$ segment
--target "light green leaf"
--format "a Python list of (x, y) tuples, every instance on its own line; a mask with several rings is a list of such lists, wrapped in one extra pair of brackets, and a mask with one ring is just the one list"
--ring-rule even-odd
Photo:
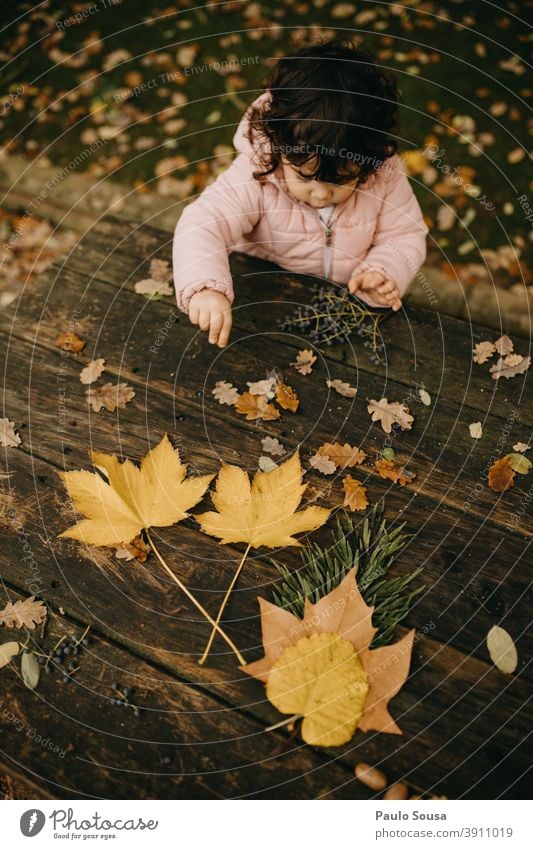
[(22, 656), (21, 663), (21, 670), (24, 682), (29, 689), (35, 689), (39, 681), (41, 668), (38, 662), (37, 656), (31, 652), (25, 651)]
[(514, 471), (521, 474), (525, 474), (529, 472), (532, 466), (532, 462), (528, 458), (523, 455), (518, 453), (513, 452), (507, 455), (508, 460), (511, 467)]

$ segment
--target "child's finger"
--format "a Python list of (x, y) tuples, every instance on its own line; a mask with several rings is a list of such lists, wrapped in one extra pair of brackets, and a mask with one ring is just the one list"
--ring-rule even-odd
[(192, 324), (198, 324), (199, 317), (200, 311), (198, 307), (196, 306), (191, 306), (189, 310), (189, 318)]
[(201, 310), (198, 323), (201, 330), (206, 332), (210, 326), (210, 311), (203, 309), (205, 310)]
[(227, 310), (227, 311), (224, 315), (224, 319), (223, 326), (219, 334), (218, 339), (218, 343), (219, 347), (223, 347), (227, 344), (232, 325), (232, 315), (231, 310)]
[(209, 343), (215, 344), (218, 340), (220, 331), (221, 331), (224, 322), (223, 315), (219, 314), (215, 314), (211, 319), (209, 329)]
[(355, 293), (360, 286), (362, 281), (361, 277), (363, 276), (359, 275), (351, 278), (348, 285), (349, 290), (351, 293)]

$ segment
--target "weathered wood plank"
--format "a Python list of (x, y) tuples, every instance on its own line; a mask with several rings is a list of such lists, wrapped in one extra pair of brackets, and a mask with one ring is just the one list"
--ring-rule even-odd
[[(334, 790), (336, 798), (369, 798), (369, 790), (355, 780), (353, 772), (330, 753), (304, 746), (277, 732), (265, 733), (258, 722), (213, 698), (208, 693), (175, 678), (95, 633), (90, 646), (77, 661), (79, 668), (68, 683), (63, 683), (61, 671), (43, 675), (35, 692), (27, 689), (20, 678), (18, 661), (13, 661), (1, 677), (0, 733), (3, 741), (2, 756), (58, 798), (279, 798), (310, 799), (319, 794), (325, 784)], [(49, 650), (63, 635), (81, 637), (82, 627), (55, 610), (44, 640), (33, 644)], [(142, 708), (138, 718), (131, 709), (112, 704), (114, 681), (134, 690), (131, 701)], [(13, 601), (23, 596), (9, 589), (3, 598)], [(20, 632), (8, 631), (9, 638), (20, 636)]]
[[(16, 464), (11, 465), (14, 507), (28, 535), (34, 565), (21, 563), (24, 536), (10, 534), (0, 556), (3, 577), (27, 592), (35, 591), (80, 621), (93, 623), (100, 633), (183, 680), (192, 681), (233, 705), (243, 707), (267, 725), (280, 717), (266, 701), (261, 684), (237, 673), (234, 660), (220, 644), (215, 644), (211, 668), (199, 667), (196, 662), (210, 630), (173, 587), (167, 584), (161, 593), (147, 582), (138, 566), (120, 565), (123, 581), (109, 570), (109, 560), (72, 542), (53, 540), (62, 523), (54, 479), (39, 480), (51, 474), (49, 465), (35, 461), (16, 451)], [(396, 778), (399, 770), (409, 770), (410, 780), (425, 788), (437, 786), (445, 795), (471, 794), (475, 798), (505, 791), (527, 769), (525, 748), (519, 746), (497, 774), (491, 772), (497, 753), (502, 760), (528, 732), (527, 705), (530, 691), (523, 678), (527, 670), (522, 662), (519, 673), (510, 679), (473, 655), (486, 653), (483, 645), (471, 644), (472, 657), (453, 648), (454, 635), (449, 622), (442, 628), (438, 607), (442, 593), (440, 587), (423, 597), (410, 618), (419, 630), (409, 682), (393, 702), (392, 710), (406, 734), (401, 738), (375, 734), (357, 735), (352, 744), (338, 752), (343, 761), (353, 765), (355, 759), (385, 764)], [(268, 568), (260, 560), (253, 560), (229, 606), (226, 626), (247, 658), (260, 656), (256, 593), (268, 596)], [(209, 558), (209, 542), (203, 554), (204, 539), (184, 526), (170, 534), (165, 530), (162, 550), (192, 589), (210, 606), (216, 575), (211, 564), (202, 570), (198, 562)], [(516, 639), (520, 658), (529, 657), (527, 634), (517, 632), (515, 609), (510, 609), (508, 627)], [(486, 609), (471, 614), (484, 620), (485, 634), (495, 618)], [(27, 570), (38, 585), (24, 585)], [(26, 466), (26, 477), (19, 473), (23, 462)], [(43, 482), (47, 487), (44, 500), (41, 491)], [(108, 572), (95, 568), (98, 561)]]
[[(418, 476), (414, 489), (441, 503), (491, 519), (506, 529), (510, 515), (516, 514), (511, 525), (528, 536), (532, 528), (523, 509), (528, 480), (520, 475), (514, 488), (499, 499), (485, 484), (489, 465), (511, 449), (516, 440), (527, 441), (531, 434), (522, 421), (522, 405), (511, 405), (505, 424), (490, 415), (484, 419), (484, 439), (472, 441), (467, 427), (478, 413), (465, 405), (453, 406), (442, 391), (429, 409), (423, 405), (411, 386), (409, 392), (386, 375), (379, 380), (361, 370), (351, 378), (349, 368), (320, 363), (310, 377), (302, 378), (289, 367), (291, 352), (267, 338), (244, 338), (229, 349), (215, 354), (203, 336), (199, 337), (188, 323), (178, 325), (176, 342), (167, 336), (154, 353), (150, 350), (163, 323), (156, 303), (149, 303), (123, 290), (118, 298), (97, 282), (91, 287), (86, 313), (78, 318), (78, 331), (88, 339), (87, 349), (77, 358), (60, 357), (54, 344), (59, 328), (67, 326), (67, 317), (83, 304), (83, 283), (78, 276), (68, 282), (68, 291), (58, 304), (47, 304), (43, 320), (40, 303), (32, 296), (18, 306), (18, 328), (22, 328), (23, 337), (54, 353), (50, 364), (42, 363), (49, 373), (45, 385), (52, 379), (65, 392), (68, 378), (76, 382), (78, 364), (98, 355), (108, 360), (108, 373), (141, 385), (148, 404), (152, 405), (155, 393), (173, 399), (173, 417), (181, 415), (185, 407), (208, 412), (211, 427), (207, 438), (216, 440), (217, 431), (226, 426), (239, 426), (235, 412), (217, 404), (209, 393), (217, 379), (229, 378), (246, 389), (246, 379), (260, 379), (273, 367), (282, 372), (301, 395), (301, 406), (297, 416), (285, 415), (283, 421), (261, 426), (262, 434), (280, 435), (291, 445), (301, 444), (312, 454), (321, 443), (336, 438), (371, 448), (376, 458), (387, 440), (378, 423), (373, 425), (365, 407), (370, 398), (402, 399), (416, 416), (412, 431), (403, 432), (393, 440), (400, 461), (409, 463)], [(358, 386), (358, 395), (351, 403), (328, 391), (325, 378), (346, 377)], [(17, 345), (13, 351), (6, 350), (6, 368), (19, 374)], [(34, 372), (41, 365), (45, 353), (35, 349), (35, 361), (30, 360)], [(366, 475), (376, 475), (370, 463), (363, 468)], [(283, 424), (292, 425), (288, 434)]]
[[(497, 339), (497, 332), (437, 312), (407, 305), (401, 314), (397, 314), (383, 324), (383, 337), (387, 350), (387, 369), (392, 369), (396, 381), (411, 386), (416, 382), (425, 384), (433, 394), (437, 394), (436, 387), (444, 392), (447, 400), (460, 404), (467, 402), (470, 407), (507, 419), (509, 404), (522, 404), (529, 424), (533, 421), (529, 411), (533, 409), (533, 389), (526, 375), (509, 380), (493, 381), (488, 372), (490, 363), (480, 366), (472, 363), (472, 346), (485, 338)], [(107, 282), (115, 287), (132, 290), (135, 281), (145, 276), (151, 258), (171, 259), (171, 241), (166, 232), (109, 217), (100, 221), (68, 255), (68, 269)], [(276, 322), (292, 310), (292, 304), (308, 302), (308, 289), (317, 278), (289, 273), (271, 263), (235, 253), (230, 257), (236, 292), (234, 319), (237, 327), (271, 333), (276, 331)], [(378, 376), (383, 375), (384, 367), (372, 364), (360, 341), (354, 337), (354, 354), (346, 345), (323, 350), (328, 359), (341, 361)], [(528, 354), (524, 340), (515, 340), (521, 353)], [(61, 263), (55, 272), (59, 282), (65, 266)], [(287, 338), (283, 342), (295, 344), (294, 340)]]

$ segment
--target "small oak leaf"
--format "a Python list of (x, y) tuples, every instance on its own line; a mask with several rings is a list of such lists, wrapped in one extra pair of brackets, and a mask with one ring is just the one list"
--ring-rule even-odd
[(66, 332), (60, 334), (56, 339), (55, 346), (65, 351), (76, 353), (80, 352), (85, 346), (86, 342), (76, 334), (71, 332)]
[(105, 369), (105, 358), (99, 358), (91, 361), (80, 373), (80, 382), (85, 385), (89, 385), (98, 379)]
[(527, 444), (522, 442), (517, 442), (516, 444), (512, 446), (514, 451), (522, 453), (529, 449), (531, 447)]
[(514, 346), (512, 341), (508, 335), (504, 334), (494, 343), (494, 347), (498, 354), (503, 357), (512, 353)]
[(302, 376), (311, 373), (313, 365), (316, 361), (317, 357), (310, 349), (303, 349), (297, 353), (296, 361), (290, 363)]
[(21, 443), (21, 438), (15, 430), (15, 423), (6, 418), (2, 418), (0, 421), (0, 445), (3, 447), (18, 447)]
[(277, 420), (280, 416), (279, 410), (269, 403), (266, 396), (256, 395), (247, 392), (240, 395), (235, 406), (236, 411), (241, 415), (245, 415), (247, 420), (254, 420), (261, 419), (265, 421)]
[(47, 610), (42, 601), (36, 601), (34, 596), (23, 600), (19, 600), (14, 603), (8, 603), (0, 612), (0, 625), (10, 628), (15, 627), (19, 629), (23, 627), (33, 630), (36, 624), (40, 624), (45, 618), (47, 614)]
[(409, 413), (408, 408), (403, 404), (399, 402), (395, 402), (389, 403), (386, 398), (382, 398), (379, 402), (374, 399), (370, 400), (367, 409), (371, 416), (373, 421), (380, 421), (382, 428), (385, 433), (390, 433), (393, 424), (398, 424), (402, 430), (407, 430), (411, 429), (413, 418)]
[(514, 353), (509, 355), (505, 356), (504, 361), (505, 366), (516, 366), (522, 362), (522, 355)]
[(224, 381), (218, 381), (212, 391), (212, 393), (216, 400), (222, 405), (224, 404), (234, 406), (239, 398), (239, 392), (231, 383)]
[(273, 438), (269, 436), (263, 438), (261, 442), (263, 452), (270, 454), (274, 456), (281, 456), (285, 454), (285, 449), (283, 445), (279, 442), (277, 438)]
[(282, 409), (287, 409), (295, 413), (299, 405), (299, 400), (297, 395), (293, 388), (288, 385), (279, 382), (276, 386), (276, 401)]
[(473, 358), (474, 362), (478, 364), (482, 364), (488, 360), (492, 356), (496, 350), (495, 346), (492, 342), (488, 341), (483, 341), (476, 344), (474, 348), (473, 354)]
[(345, 495), (343, 505), (353, 511), (366, 509), (368, 505), (367, 490), (360, 481), (354, 479), (351, 475), (347, 475), (343, 480), (343, 487)]
[(334, 380), (327, 380), (326, 382), (328, 387), (333, 389), (339, 394), (344, 397), (350, 398), (354, 397), (357, 393), (357, 388), (350, 385), (349, 383), (341, 381), (339, 378)]
[(359, 465), (366, 459), (366, 453), (360, 449), (352, 447), (347, 443), (343, 444), (337, 443), (325, 443), (318, 449), (317, 454), (326, 456), (335, 463), (336, 467), (342, 469)]
[(333, 474), (336, 470), (336, 464), (326, 456), (317, 452), (317, 453), (310, 458), (310, 463), (311, 467), (325, 475)]
[(117, 409), (123, 409), (127, 403), (135, 397), (135, 391), (126, 383), (119, 382), (116, 386), (110, 382), (94, 389), (87, 389), (86, 394), (87, 402), (95, 412), (99, 412), (103, 408), (111, 412)]
[(522, 357), (519, 363), (515, 365), (506, 365), (505, 360), (500, 357), (495, 365), (490, 368), (490, 373), (492, 374), (492, 378), (497, 380), (501, 377), (510, 378), (523, 373), (529, 368), (531, 361), (531, 356)]
[(377, 459), (374, 465), (382, 479), (388, 479), (403, 486), (412, 482), (415, 478), (417, 474), (411, 473), (407, 475), (404, 470), (397, 467), (394, 462), (386, 459)]
[(276, 378), (272, 376), (271, 378), (265, 379), (255, 382), (247, 382), (247, 386), (249, 387), (249, 394), (255, 395), (266, 396), (269, 400), (274, 397), (275, 392)]

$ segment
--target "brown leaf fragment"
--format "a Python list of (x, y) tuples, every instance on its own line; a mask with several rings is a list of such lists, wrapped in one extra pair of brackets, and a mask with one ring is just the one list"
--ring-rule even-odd
[(134, 559), (141, 563), (146, 561), (151, 550), (150, 546), (144, 542), (142, 536), (138, 535), (129, 543), (116, 549), (115, 556), (118, 559), (129, 561)]
[(235, 406), (236, 411), (240, 414), (245, 415), (247, 420), (254, 420), (261, 419), (265, 421), (277, 420), (280, 416), (279, 410), (271, 404), (269, 404), (266, 396), (256, 395), (247, 392), (240, 395)]
[(489, 487), (496, 492), (504, 492), (514, 486), (515, 473), (510, 464), (508, 456), (493, 463), (489, 470), (488, 479)]
[(76, 334), (71, 332), (61, 333), (56, 339), (55, 344), (60, 349), (74, 353), (80, 352), (85, 346), (86, 342)]
[(6, 418), (2, 418), (0, 421), (0, 445), (3, 447), (18, 447), (21, 443), (21, 439), (15, 430), (15, 423)]
[(523, 358), (522, 355), (514, 353), (509, 355), (505, 356), (504, 361), (505, 366), (515, 366), (521, 363)]
[(404, 469), (397, 467), (393, 461), (385, 459), (377, 459), (374, 465), (382, 479), (388, 479), (403, 486), (415, 480), (416, 474), (412, 473), (409, 475), (406, 474)]
[(336, 464), (326, 456), (322, 455), (317, 452), (317, 453), (310, 458), (310, 466), (321, 473), (326, 475), (333, 474), (336, 470)]
[(297, 353), (296, 361), (289, 363), (302, 375), (306, 375), (311, 373), (313, 364), (316, 362), (317, 357), (310, 349), (303, 349)]
[(488, 341), (483, 341), (476, 344), (473, 351), (473, 360), (478, 364), (482, 364), (488, 360), (492, 356), (496, 350), (495, 346), (492, 342)]
[(507, 365), (502, 357), (498, 359), (497, 363), (490, 368), (490, 373), (492, 374), (492, 378), (496, 380), (501, 377), (510, 378), (523, 373), (528, 370), (531, 362), (531, 356), (522, 357), (519, 363), (515, 365)]
[(99, 358), (91, 361), (80, 373), (80, 380), (82, 384), (87, 385), (91, 384), (99, 378), (105, 369), (105, 358)]
[(367, 490), (362, 483), (350, 475), (346, 475), (343, 480), (344, 498), (343, 506), (348, 508), (353, 511), (357, 511), (366, 509), (368, 505)]
[(356, 466), (362, 463), (366, 458), (366, 453), (361, 449), (352, 447), (347, 442), (343, 445), (338, 442), (334, 443), (325, 443), (318, 449), (317, 454), (327, 457), (334, 462), (337, 468), (343, 469)]
[(42, 601), (35, 601), (35, 596), (23, 600), (19, 600), (14, 603), (8, 603), (0, 612), (0, 625), (10, 628), (15, 627), (19, 629), (23, 627), (33, 630), (36, 624), (40, 624), (45, 618), (47, 614), (47, 610)]
[(330, 494), (331, 490), (331, 484), (324, 487), (309, 486), (304, 499), (307, 504), (311, 504), (317, 501), (322, 498), (326, 498)]
[(235, 405), (239, 397), (239, 392), (231, 383), (224, 381), (218, 381), (212, 391), (212, 393), (215, 398), (221, 405), (225, 404), (231, 406)]
[(118, 384), (107, 383), (95, 389), (87, 389), (86, 394), (87, 402), (95, 412), (99, 412), (103, 408), (111, 412), (118, 408), (123, 409), (128, 402), (132, 400), (135, 395), (135, 391), (126, 383), (119, 382)]
[(382, 398), (379, 402), (374, 399), (370, 400), (367, 409), (371, 416), (373, 421), (380, 421), (382, 428), (385, 433), (390, 433), (393, 424), (398, 424), (402, 430), (407, 430), (411, 429), (413, 418), (409, 413), (408, 407), (399, 402), (388, 402), (387, 398)]
[(498, 354), (503, 357), (513, 352), (514, 345), (512, 341), (508, 335), (504, 334), (494, 343), (494, 347)]
[(271, 454), (273, 456), (283, 456), (286, 452), (284, 446), (280, 443), (278, 439), (268, 436), (263, 438), (261, 442), (263, 452), (267, 454)]
[(247, 382), (249, 389), (249, 393), (253, 395), (261, 395), (265, 396), (270, 400), (275, 396), (276, 377), (271, 377), (269, 378), (254, 382)]
[(350, 385), (349, 383), (341, 381), (339, 378), (334, 380), (327, 380), (326, 383), (328, 387), (333, 389), (339, 394), (344, 397), (349, 398), (355, 397), (357, 393), (357, 388)]
[(276, 401), (282, 409), (287, 409), (295, 413), (299, 405), (299, 400), (297, 395), (293, 388), (288, 385), (279, 382), (276, 387)]

